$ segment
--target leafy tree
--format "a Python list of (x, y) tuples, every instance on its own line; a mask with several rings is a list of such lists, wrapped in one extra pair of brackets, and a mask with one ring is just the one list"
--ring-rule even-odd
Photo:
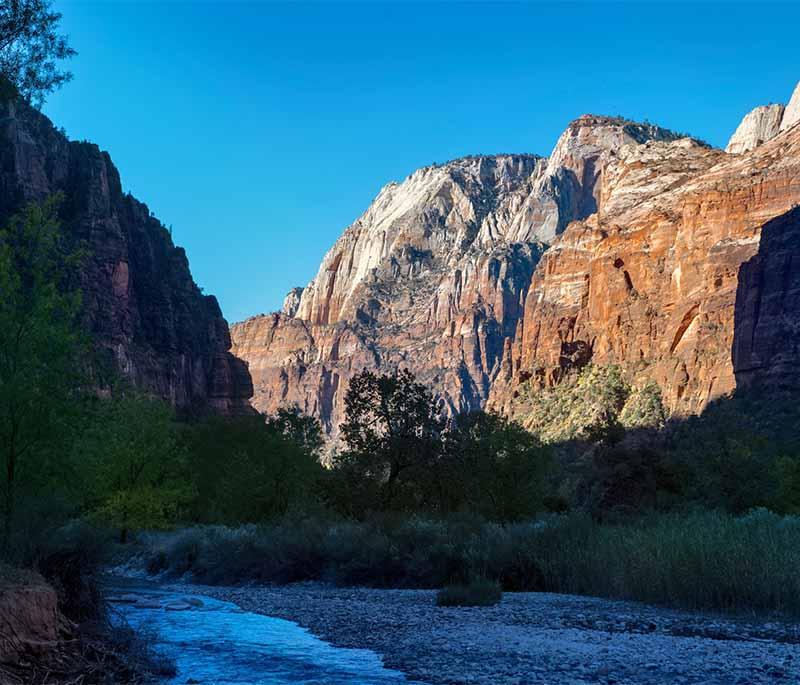
[(440, 404), (423, 384), (417, 382), (411, 372), (404, 370), (382, 375), (365, 370), (352, 378), (345, 398), (346, 418), (340, 429), (346, 449), (334, 459), (335, 468), (355, 486), (360, 482), (366, 486), (364, 505), (391, 508), (404, 505), (399, 496), (405, 494), (406, 504), (419, 498), (413, 483), (425, 478), (427, 469), (436, 461), (441, 449), (441, 435), (444, 425)]
[(457, 417), (446, 437), (445, 455), (437, 471), (446, 509), (463, 509), (480, 514), (491, 520), (512, 521), (531, 518), (544, 510), (548, 476), (552, 463), (550, 450), (520, 425), (499, 415), (478, 411)]
[(273, 415), (267, 418), (266, 424), (268, 429), (284, 437), (309, 454), (321, 458), (324, 445), (323, 433), (319, 421), (311, 416), (304, 415), (296, 408), (281, 408)]
[(5, 0), (0, 5), (0, 85), (6, 100), (19, 94), (36, 104), (42, 104), (46, 95), (55, 90), (71, 79), (71, 73), (60, 69), (59, 62), (70, 58), (77, 53), (69, 46), (67, 37), (58, 33), (61, 14), (53, 11), (51, 0)]
[(56, 215), (57, 197), (40, 206), (32, 205), (11, 219), (7, 227), (0, 231), (0, 388), (0, 459), (2, 463), (2, 549), (8, 545), (19, 486), (39, 478), (70, 427), (70, 418), (83, 377), (80, 360), (85, 344), (79, 323), (80, 294), (72, 284), (72, 268), (82, 255), (67, 251)]
[(664, 407), (660, 387), (655, 381), (650, 380), (640, 386), (633, 388), (619, 414), (619, 420), (624, 429), (645, 428), (663, 428), (667, 419), (667, 413)]
[(316, 453), (289, 437), (273, 423), (267, 425), (261, 416), (234, 418), (213, 417), (184, 429), (184, 439), (197, 496), (194, 505), (194, 516), (201, 520), (223, 520), (229, 523), (265, 521), (307, 503), (316, 496), (316, 489), (323, 470), (318, 461)]
[(165, 402), (135, 393), (124, 393), (119, 397), (98, 402), (93, 421), (79, 442), (76, 460), (80, 463), (89, 494), (89, 503), (92, 514), (101, 521), (120, 530), (120, 541), (126, 542), (129, 530), (164, 527), (176, 520), (182, 506), (186, 505), (191, 495), (184, 451), (179, 443), (173, 411)]

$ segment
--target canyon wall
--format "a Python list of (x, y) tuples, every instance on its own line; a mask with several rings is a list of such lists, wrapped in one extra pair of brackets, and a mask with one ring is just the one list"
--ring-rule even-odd
[(203, 295), (192, 279), (185, 251), (173, 244), (170, 234), (145, 205), (123, 192), (120, 177), (108, 154), (91, 143), (70, 141), (43, 115), (23, 103), (0, 104), (0, 223), (29, 202), (40, 201), (56, 192), (63, 195), (60, 215), (65, 232), (75, 243), (84, 242), (89, 254), (80, 274), (85, 323), (97, 351), (93, 372), (100, 386), (104, 370), (117, 371), (140, 388), (168, 400), (181, 411), (213, 411), (229, 414), (248, 412), (252, 386), (245, 364), (229, 352), (231, 344), (228, 326), (214, 297)]
[[(660, 127), (618, 119), (586, 115), (573, 122), (561, 136), (550, 159), (529, 155), (475, 156), (420, 169), (402, 182), (386, 185), (365, 213), (346, 231), (324, 258), (317, 275), (304, 289), (291, 291), (282, 312), (254, 317), (231, 327), (235, 354), (247, 361), (255, 386), (254, 407), (268, 413), (289, 404), (320, 418), (328, 432), (334, 434), (342, 416), (344, 395), (350, 376), (364, 368), (379, 370), (407, 367), (443, 397), (451, 413), (484, 407), (521, 324), (527, 290), (541, 254), (572, 220), (592, 215), (611, 189), (603, 183), (605, 169), (615, 161), (618, 150), (661, 140), (665, 145), (681, 137)], [(682, 144), (703, 147), (688, 139)]]
[[(654, 379), (660, 385), (667, 410), (679, 416), (701, 411), (710, 400), (729, 393), (755, 369), (767, 377), (779, 365), (768, 346), (786, 345), (791, 326), (777, 314), (753, 319), (754, 302), (775, 302), (785, 294), (764, 269), (764, 260), (787, 260), (788, 249), (774, 247), (758, 261), (762, 227), (785, 215), (778, 227), (794, 220), (791, 209), (800, 202), (799, 85), (788, 105), (761, 106), (745, 117), (725, 152), (655, 126), (587, 114), (569, 125), (548, 159), (527, 155), (472, 157), (421, 169), (399, 184), (389, 184), (328, 252), (311, 284), (291, 292), (281, 313), (257, 316), (232, 327), (234, 352), (248, 363), (255, 385), (254, 406), (267, 413), (289, 404), (320, 418), (328, 432), (335, 435), (349, 378), (360, 369), (408, 368), (443, 397), (452, 413), (485, 407), (519, 416), (526, 410), (516, 401), (521, 389), (558, 383), (566, 374), (589, 363), (621, 365), (632, 382)], [(734, 340), (735, 330), (754, 329), (755, 348)], [(758, 295), (749, 284), (764, 283)], [(783, 333), (774, 334), (779, 318)]]

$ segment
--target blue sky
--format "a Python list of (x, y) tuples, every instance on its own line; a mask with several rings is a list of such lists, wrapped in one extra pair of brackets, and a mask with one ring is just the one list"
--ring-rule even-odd
[(389, 180), (400, 180), (420, 166), (474, 153), (531, 152), (547, 155), (567, 122), (583, 113), (621, 114), (689, 132), (722, 147), (746, 111), (759, 104), (787, 101), (800, 76), (796, 31), (800, 23), (800, 5), (605, 3), (577, 4), (333, 3), (191, 2), (55, 0), (78, 56), (71, 65), (75, 80), (49, 99), (44, 111), (73, 138), (91, 140), (110, 152), (121, 173), (124, 185), (174, 231), (174, 240), (186, 248), (196, 282), (217, 296), (229, 321), (278, 308), (290, 286), (306, 285), (325, 251)]

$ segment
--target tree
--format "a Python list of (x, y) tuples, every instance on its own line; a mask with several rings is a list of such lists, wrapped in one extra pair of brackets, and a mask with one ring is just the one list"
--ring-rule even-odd
[(20, 482), (37, 478), (45, 459), (52, 455), (69, 426), (69, 418), (83, 378), (80, 359), (86, 344), (79, 323), (80, 294), (72, 284), (72, 267), (81, 257), (80, 253), (67, 251), (56, 215), (57, 197), (40, 206), (32, 205), (11, 219), (7, 227), (0, 232), (0, 459), (2, 463), (2, 548), (7, 550)]
[(131, 529), (163, 527), (176, 520), (182, 506), (187, 504), (191, 494), (190, 481), (186, 468), (185, 453), (178, 441), (178, 434), (172, 409), (165, 402), (132, 392), (123, 392), (118, 396), (98, 402), (92, 422), (79, 443), (76, 461), (84, 475), (91, 513), (101, 521), (120, 530), (120, 541), (125, 543)]
[(272, 426), (265, 423), (261, 416), (232, 418), (213, 417), (184, 429), (184, 443), (187, 449), (191, 473), (196, 486), (195, 517), (201, 520), (222, 520), (229, 523), (260, 522), (285, 514), (292, 508), (305, 504), (314, 496), (323, 469), (314, 453), (305, 449)]
[(446, 436), (445, 455), (438, 470), (445, 509), (465, 509), (493, 520), (510, 521), (530, 518), (543, 511), (548, 476), (553, 462), (549, 449), (520, 425), (501, 416), (480, 411), (456, 417)]
[(37, 105), (41, 105), (47, 94), (57, 89), (71, 79), (71, 73), (60, 69), (58, 63), (77, 54), (69, 45), (67, 37), (57, 33), (62, 14), (52, 11), (52, 0), (5, 0), (0, 6), (0, 81), (7, 100), (18, 94)]
[(335, 467), (354, 482), (361, 481), (373, 486), (378, 499), (371, 504), (390, 509), (398, 504), (400, 491), (405, 490), (408, 497), (415, 497), (413, 482), (425, 477), (425, 469), (433, 464), (439, 454), (444, 423), (439, 403), (425, 386), (417, 382), (411, 372), (404, 370), (380, 376), (365, 370), (352, 378), (345, 399), (346, 419), (340, 428), (346, 450), (335, 458)]
[(301, 449), (317, 458), (321, 458), (324, 445), (322, 429), (318, 420), (311, 416), (304, 415), (296, 408), (281, 408), (273, 415), (267, 418), (266, 424), (268, 429), (284, 437)]

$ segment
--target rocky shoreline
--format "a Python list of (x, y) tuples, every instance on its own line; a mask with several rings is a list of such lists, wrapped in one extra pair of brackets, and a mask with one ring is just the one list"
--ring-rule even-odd
[(611, 683), (632, 685), (681, 684), (734, 685), (800, 682), (800, 624), (777, 620), (738, 619), (667, 610), (635, 603), (540, 593), (507, 593), (499, 605), (489, 608), (436, 608), (434, 590), (382, 590), (363, 588), (339, 588), (316, 583), (303, 583), (286, 586), (215, 587), (183, 584), (169, 586), (182, 592), (210, 596), (235, 603), (245, 610), (292, 620), (336, 646), (370, 649), (381, 655), (387, 667), (404, 672), (410, 680), (436, 685), (509, 685)]

